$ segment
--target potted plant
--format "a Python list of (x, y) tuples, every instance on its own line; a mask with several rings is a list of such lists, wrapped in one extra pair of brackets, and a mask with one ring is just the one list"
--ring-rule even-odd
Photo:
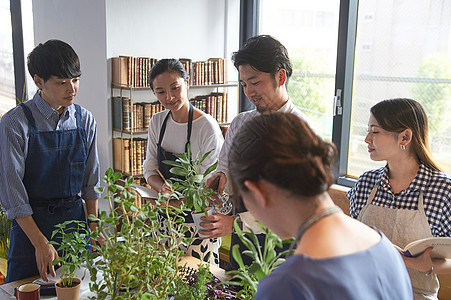
[(53, 265), (60, 264), (62, 269), (60, 279), (55, 283), (57, 298), (66, 300), (75, 299), (79, 299), (81, 282), (80, 278), (75, 278), (75, 274), (76, 272), (86, 260), (90, 253), (88, 246), (89, 233), (86, 226), (86, 223), (82, 221), (72, 220), (55, 225), (55, 229), (52, 233), (52, 241), (48, 243), (57, 246), (57, 250), (60, 254), (59, 258), (54, 260), (52, 263)]
[[(140, 207), (135, 205), (136, 196), (134, 192), (133, 177), (128, 177), (122, 185), (116, 183), (122, 177), (122, 173), (115, 173), (110, 167), (103, 178), (108, 186), (97, 188), (98, 192), (108, 191), (104, 199), (108, 200), (110, 211), (99, 211), (98, 218), (90, 214), (89, 219), (98, 222), (98, 229), (90, 234), (94, 240), (102, 233), (105, 238), (105, 243), (102, 247), (94, 246), (97, 250), (88, 259), (87, 265), (91, 277), (90, 290), (97, 294), (97, 299), (104, 299), (109, 296), (113, 299), (166, 299), (171, 295), (181, 295), (182, 285), (179, 279), (181, 270), (184, 266), (179, 266), (183, 253), (179, 248), (180, 244), (188, 242), (184, 235), (187, 229), (184, 225), (183, 211), (184, 207), (178, 208), (169, 206), (169, 202), (164, 200), (163, 196), (159, 194), (159, 199), (155, 205), (150, 202), (144, 203)], [(169, 234), (164, 235), (159, 232), (159, 223), (157, 217), (159, 213), (166, 214)], [(163, 239), (167, 240), (167, 243), (162, 243)]]
[(216, 169), (217, 165), (217, 161), (206, 169), (203, 173), (200, 170), (201, 165), (211, 152), (210, 150), (199, 159), (192, 160), (191, 153), (189, 145), (187, 152), (179, 154), (173, 154), (177, 157), (175, 161), (165, 161), (163, 162), (173, 167), (169, 171), (176, 175), (182, 176), (186, 179), (173, 178), (174, 182), (168, 181), (171, 185), (177, 197), (186, 199), (185, 206), (190, 209), (195, 223), (198, 229), (204, 229), (199, 225), (201, 216), (211, 214), (211, 209), (210, 202), (215, 200), (211, 197), (215, 191), (207, 187), (205, 180), (206, 176)]

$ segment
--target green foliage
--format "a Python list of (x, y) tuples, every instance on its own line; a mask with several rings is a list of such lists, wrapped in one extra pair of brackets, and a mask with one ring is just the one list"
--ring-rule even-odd
[(427, 113), (429, 121), (430, 135), (442, 134), (448, 131), (446, 127), (447, 123), (446, 119), (443, 117), (449, 109), (448, 103), (447, 102), (451, 95), (451, 89), (449, 83), (445, 82), (438, 82), (442, 79), (451, 79), (451, 61), (443, 54), (433, 54), (423, 60), (418, 68), (418, 77), (431, 79), (416, 83), (411, 89), (412, 91), (412, 97), (423, 105)]
[(182, 300), (191, 299), (195, 300), (200, 299), (204, 299), (206, 290), (206, 284), (212, 280), (212, 275), (209, 270), (208, 266), (200, 264), (197, 271), (196, 276), (196, 281), (193, 283), (186, 283), (186, 279), (179, 277), (177, 279), (176, 285), (180, 287), (176, 295), (174, 295), (174, 300)]
[(88, 244), (89, 234), (84, 221), (70, 220), (65, 222), (55, 225), (55, 229), (52, 233), (51, 239), (57, 238), (60, 241), (49, 241), (49, 244), (57, 246), (56, 250), (62, 254), (51, 263), (54, 265), (61, 263), (62, 264), (61, 283), (63, 287), (71, 287), (75, 274), (76, 270), (80, 268), (83, 262), (85, 262), (91, 251), (87, 248)]
[[(183, 224), (183, 206), (179, 208), (169, 206), (169, 202), (164, 199), (163, 195), (159, 195), (159, 201), (154, 205), (149, 202), (138, 208), (134, 203), (135, 197), (132, 177), (127, 178), (123, 186), (115, 183), (121, 178), (121, 173), (114, 173), (110, 167), (102, 179), (107, 183), (105, 199), (110, 203), (110, 213), (101, 210), (98, 217), (90, 215), (90, 220), (99, 222), (98, 229), (92, 233), (92, 238), (97, 239), (101, 233), (105, 236), (106, 242), (102, 247), (96, 246), (97, 251), (92, 254), (87, 262), (91, 275), (90, 289), (97, 294), (98, 299), (104, 299), (109, 295), (113, 299), (165, 299), (169, 293), (176, 294), (180, 286), (177, 286), (180, 267), (179, 262), (183, 253), (178, 247), (182, 244), (187, 244), (188, 240), (183, 236), (187, 229)], [(157, 218), (158, 213), (166, 214), (166, 225), (170, 230), (170, 235), (162, 235), (158, 230), (161, 226)], [(97, 188), (98, 192), (103, 192), (105, 188)], [(159, 203), (166, 203), (163, 208)], [(162, 243), (163, 239), (167, 240), (167, 243)], [(98, 257), (104, 257), (101, 261)]]
[[(248, 232), (243, 232), (239, 227), (235, 219), (234, 228), (238, 237), (247, 248), (241, 255), (238, 244), (232, 247), (232, 253), (233, 257), (239, 266), (238, 270), (229, 271), (228, 274), (233, 275), (233, 281), (226, 282), (229, 284), (242, 286), (242, 290), (237, 295), (237, 297), (242, 297), (242, 299), (253, 299), (254, 296), (257, 290), (258, 282), (264, 277), (268, 275), (279, 265), (286, 260), (282, 257), (288, 254), (289, 250), (276, 254), (275, 247), (282, 247), (284, 243), (290, 243), (293, 241), (283, 241), (271, 231), (258, 222), (258, 224), (265, 234), (265, 243), (264, 247), (260, 246), (257, 236), (251, 228), (246, 225)], [(242, 254), (246, 255), (252, 258), (253, 263), (249, 266), (244, 265), (242, 258)]]
[(203, 155), (201, 159), (192, 160), (190, 148), (189, 145), (186, 153), (174, 154), (177, 157), (175, 161), (165, 161), (163, 162), (171, 166), (170, 172), (176, 175), (183, 176), (185, 180), (174, 178), (174, 182), (172, 185), (173, 190), (175, 191), (179, 198), (186, 197), (186, 206), (194, 212), (203, 212), (207, 217), (207, 207), (209, 207), (209, 200), (214, 191), (206, 186), (205, 179), (206, 176), (216, 169), (217, 165), (217, 161), (206, 170), (205, 172), (201, 173), (200, 168), (202, 163), (212, 151), (210, 151)]
[(321, 52), (308, 51), (307, 49), (300, 48), (293, 51), (291, 58), (293, 70), (293, 74), (290, 79), (287, 88), (291, 99), (296, 106), (304, 108), (309, 111), (323, 114), (327, 112), (329, 101), (324, 101), (331, 98), (330, 94), (333, 90), (334, 78), (332, 75), (329, 77), (323, 75), (334, 74), (335, 70), (335, 61), (331, 60)]
[(0, 257), (7, 259), (8, 257), (8, 252), (10, 239), (10, 235), (11, 221), (6, 218), (6, 212), (3, 207), (0, 206)]

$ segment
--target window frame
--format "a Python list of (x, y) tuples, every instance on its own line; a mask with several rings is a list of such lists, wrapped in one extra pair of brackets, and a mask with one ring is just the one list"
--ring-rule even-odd
[(21, 0), (10, 0), (11, 19), (12, 27), (13, 60), (14, 66), (15, 88), (16, 101), (16, 105), (20, 103), (24, 92), (26, 96), (27, 94), (26, 75), (24, 49), (22, 19)]
[[(334, 111), (332, 131), (332, 142), (336, 145), (338, 154), (333, 165), (333, 172), (338, 184), (349, 187), (354, 185), (357, 179), (347, 175), (348, 156), (350, 135), (351, 115), (351, 105), (355, 51), (357, 28), (358, 0), (340, 0), (337, 52), (335, 83)], [(260, 0), (251, 0), (253, 1), (240, 0), (241, 7), (240, 30), (240, 47), (244, 41), (243, 37), (247, 38), (258, 34), (258, 24)], [(242, 105), (249, 102), (240, 88), (240, 112), (250, 110), (253, 106)]]

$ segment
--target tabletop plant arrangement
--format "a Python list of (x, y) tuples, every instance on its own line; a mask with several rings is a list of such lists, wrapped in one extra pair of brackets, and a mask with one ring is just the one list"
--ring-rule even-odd
[(60, 253), (59, 257), (52, 262), (53, 265), (61, 264), (61, 270), (60, 279), (55, 283), (57, 298), (63, 300), (79, 299), (81, 282), (80, 278), (75, 278), (75, 273), (87, 259), (90, 253), (88, 246), (89, 233), (86, 226), (86, 222), (74, 220), (70, 220), (56, 225), (51, 237), (52, 239), (49, 244), (55, 245), (56, 250)]
[[(264, 247), (260, 246), (257, 236), (253, 230), (243, 221), (243, 225), (247, 227), (247, 231), (241, 230), (235, 219), (234, 224), (235, 232), (247, 249), (241, 252), (237, 244), (232, 247), (232, 253), (233, 257), (239, 266), (239, 270), (233, 270), (226, 273), (233, 276), (232, 280), (226, 283), (228, 284), (240, 286), (241, 290), (236, 295), (237, 298), (248, 300), (253, 299), (257, 290), (258, 282), (264, 277), (268, 275), (279, 265), (285, 261), (284, 257), (292, 252), (291, 250), (283, 251), (276, 255), (275, 247), (282, 247), (285, 243), (290, 243), (294, 240), (282, 240), (270, 230), (259, 222), (257, 222), (259, 226), (263, 231), (265, 235), (265, 243)], [(252, 258), (253, 263), (249, 266), (243, 264), (242, 255), (246, 255)]]
[[(103, 246), (93, 246), (97, 251), (90, 256), (87, 264), (91, 277), (90, 290), (97, 294), (98, 299), (104, 299), (109, 296), (113, 299), (165, 299), (176, 295), (178, 299), (189, 299), (183, 294), (190, 289), (184, 288), (180, 270), (184, 267), (179, 265), (183, 252), (179, 250), (180, 243), (187, 243), (184, 233), (187, 229), (183, 224), (184, 220), (183, 215), (184, 205), (179, 208), (169, 206), (169, 201), (164, 200), (163, 195), (159, 195), (159, 199), (155, 205), (150, 202), (144, 203), (140, 206), (135, 205), (135, 196), (132, 176), (127, 178), (123, 186), (115, 183), (123, 176), (119, 173), (115, 173), (109, 168), (102, 179), (107, 183), (105, 199), (109, 201), (110, 213), (100, 210), (98, 218), (92, 215), (88, 216), (91, 221), (98, 221), (98, 229), (90, 234), (93, 239), (97, 239), (103, 234), (105, 241)], [(166, 215), (170, 234), (164, 235), (159, 232), (160, 225), (157, 218), (158, 213)], [(97, 188), (97, 192), (103, 192), (105, 187)], [(162, 239), (167, 239), (169, 243), (163, 243)]]

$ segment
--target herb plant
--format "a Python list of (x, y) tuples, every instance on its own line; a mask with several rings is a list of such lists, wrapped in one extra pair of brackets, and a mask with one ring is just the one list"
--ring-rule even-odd
[(49, 241), (49, 244), (57, 246), (57, 251), (62, 253), (59, 258), (53, 260), (52, 264), (55, 265), (59, 263), (62, 263), (61, 282), (62, 287), (72, 287), (76, 270), (79, 269), (86, 260), (90, 253), (88, 246), (89, 233), (86, 227), (86, 221), (70, 220), (59, 224), (55, 225), (55, 229), (52, 233), (51, 239), (55, 237), (60, 241)]
[[(247, 249), (240, 254), (239, 245), (234, 245), (232, 248), (232, 254), (239, 266), (238, 270), (229, 271), (228, 274), (233, 275), (233, 281), (226, 282), (229, 284), (241, 286), (243, 288), (235, 295), (244, 299), (253, 299), (254, 296), (257, 290), (258, 282), (264, 277), (268, 275), (279, 265), (285, 261), (283, 257), (290, 253), (289, 249), (276, 255), (275, 247), (282, 247), (284, 243), (289, 243), (293, 240), (287, 241), (281, 239), (271, 231), (259, 222), (257, 222), (264, 232), (265, 236), (265, 243), (264, 247), (260, 246), (257, 236), (251, 228), (244, 223), (248, 229), (247, 233), (242, 231), (235, 220), (234, 227), (236, 234), (247, 248)], [(247, 255), (252, 258), (253, 262), (250, 266), (244, 265), (242, 258), (242, 254)]]
[(205, 182), (205, 177), (217, 168), (217, 161), (207, 168), (205, 172), (201, 173), (200, 168), (203, 162), (212, 151), (210, 151), (205, 154), (199, 159), (193, 160), (191, 156), (191, 151), (189, 145), (187, 152), (179, 154), (173, 154), (177, 157), (175, 161), (165, 161), (163, 162), (173, 167), (169, 171), (176, 175), (183, 176), (186, 180), (182, 180), (177, 178), (173, 178), (174, 182), (172, 185), (173, 189), (178, 195), (181, 198), (186, 198), (186, 206), (194, 212), (203, 212), (207, 216), (207, 209), (210, 205), (209, 200), (212, 200), (211, 196), (214, 192), (212, 189), (208, 188)]
[[(104, 299), (109, 295), (113, 299), (165, 299), (171, 294), (176, 294), (181, 287), (177, 286), (180, 268), (179, 263), (184, 252), (179, 250), (179, 246), (188, 242), (184, 235), (187, 229), (183, 224), (183, 206), (179, 208), (169, 206), (169, 201), (165, 201), (161, 194), (155, 206), (149, 202), (139, 207), (135, 205), (135, 197), (132, 177), (127, 178), (123, 186), (115, 183), (122, 177), (121, 173), (114, 173), (112, 169), (108, 169), (102, 179), (107, 183), (105, 199), (110, 203), (110, 213), (100, 210), (98, 218), (91, 215), (90, 220), (99, 222), (98, 229), (92, 233), (92, 238), (96, 239), (102, 232), (107, 242), (101, 247), (96, 245), (97, 252), (93, 253), (88, 261), (88, 268), (91, 274), (91, 280), (90, 289), (97, 294), (98, 299)], [(166, 225), (170, 230), (168, 235), (164, 235), (159, 232), (160, 224), (157, 218), (158, 212), (167, 216)], [(99, 193), (106, 188), (98, 188)], [(162, 243), (163, 239), (167, 240), (167, 243)]]

